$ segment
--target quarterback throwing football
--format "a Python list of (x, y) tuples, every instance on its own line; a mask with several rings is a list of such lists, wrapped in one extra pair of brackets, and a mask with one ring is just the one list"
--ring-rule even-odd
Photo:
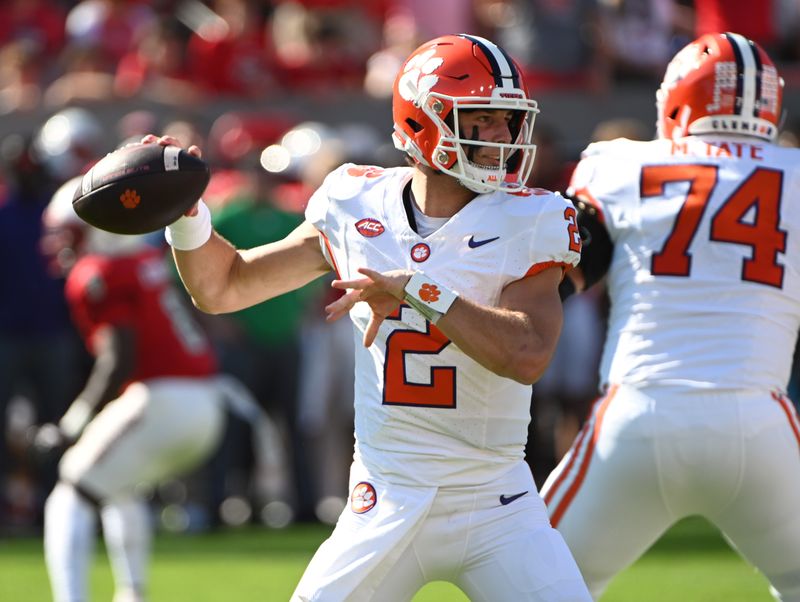
[[(578, 263), (581, 243), (572, 205), (556, 194), (524, 187), (533, 162), (532, 126), (537, 109), (514, 62), (496, 44), (473, 36), (452, 34), (424, 44), (409, 57), (395, 81), (393, 104), (395, 144), (407, 154), (413, 167), (386, 169), (346, 164), (333, 171), (307, 204), (306, 221), (284, 240), (239, 252), (211, 230), (207, 209), (200, 203), (196, 215), (182, 218), (166, 230), (182, 279), (198, 306), (209, 312), (231, 312), (297, 288), (333, 269), (339, 277), (333, 285), (348, 292), (326, 308), (331, 321), (350, 313), (359, 343), (356, 353), (355, 414), (356, 449), (350, 477), (350, 501), (330, 538), (317, 551), (295, 591), (292, 600), (409, 600), (429, 580), (451, 580), (473, 600), (588, 601), (589, 593), (561, 536), (552, 527), (523, 455), (529, 425), (530, 384), (539, 378), (551, 358), (563, 322), (558, 288), (566, 269)], [(173, 144), (174, 139), (148, 136), (143, 141)]]

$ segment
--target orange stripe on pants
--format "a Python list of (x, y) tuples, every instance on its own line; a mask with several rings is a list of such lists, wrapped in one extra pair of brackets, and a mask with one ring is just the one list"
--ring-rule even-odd
[[(572, 482), (561, 501), (556, 507), (551, 517), (551, 523), (554, 528), (557, 528), (558, 524), (571, 503), (584, 480), (589, 467), (595, 446), (599, 436), (602, 425), (604, 415), (609, 405), (617, 390), (618, 385), (612, 385), (605, 398), (601, 403), (596, 413), (592, 435), (574, 481)], [(555, 483), (550, 493), (554, 492), (558, 483)], [(565, 470), (562, 476), (570, 471)], [(572, 461), (574, 461), (576, 456), (573, 456)]]
[(798, 443), (798, 447), (800, 448), (800, 430), (798, 427), (798, 416), (791, 401), (785, 396), (772, 392), (772, 396), (780, 405), (786, 415), (795, 437)]

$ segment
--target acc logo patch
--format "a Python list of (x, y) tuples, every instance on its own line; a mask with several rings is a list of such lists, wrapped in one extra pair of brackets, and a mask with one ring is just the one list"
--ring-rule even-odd
[(377, 496), (374, 488), (369, 482), (360, 482), (354, 487), (350, 497), (351, 510), (357, 514), (362, 514), (367, 512), (375, 506), (377, 501)]
[(430, 247), (424, 243), (418, 243), (412, 247), (410, 254), (413, 260), (418, 263), (426, 261), (429, 257), (431, 253)]
[(362, 236), (370, 238), (378, 236), (385, 231), (385, 227), (377, 220), (373, 218), (364, 218), (355, 223), (355, 227)]

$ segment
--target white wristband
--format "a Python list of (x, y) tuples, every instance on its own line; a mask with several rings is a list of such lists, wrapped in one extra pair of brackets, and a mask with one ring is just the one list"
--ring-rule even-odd
[(212, 233), (211, 218), (209, 209), (201, 199), (197, 204), (198, 213), (194, 216), (183, 216), (165, 228), (165, 237), (169, 245), (177, 250), (188, 251), (198, 248), (208, 241)]
[(435, 324), (449, 309), (458, 297), (458, 293), (436, 282), (421, 271), (416, 271), (404, 287), (404, 300), (412, 307), (418, 311), (427, 319)]

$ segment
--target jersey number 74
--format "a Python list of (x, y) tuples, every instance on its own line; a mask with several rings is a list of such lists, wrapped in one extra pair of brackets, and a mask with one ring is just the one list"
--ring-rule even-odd
[[(755, 169), (723, 203), (711, 219), (708, 237), (712, 241), (751, 246), (752, 256), (743, 260), (741, 276), (744, 280), (781, 288), (783, 283), (784, 268), (777, 260), (778, 252), (785, 252), (787, 232), (779, 228), (783, 171), (759, 167)], [(719, 166), (714, 165), (692, 164), (645, 166), (642, 171), (641, 184), (641, 198), (663, 196), (666, 183), (689, 182), (689, 188), (673, 227), (662, 248), (652, 256), (651, 271), (653, 275), (690, 276), (692, 257), (688, 250), (698, 231), (701, 220), (717, 184)], [(745, 216), (752, 210), (753, 219), (746, 221)]]

